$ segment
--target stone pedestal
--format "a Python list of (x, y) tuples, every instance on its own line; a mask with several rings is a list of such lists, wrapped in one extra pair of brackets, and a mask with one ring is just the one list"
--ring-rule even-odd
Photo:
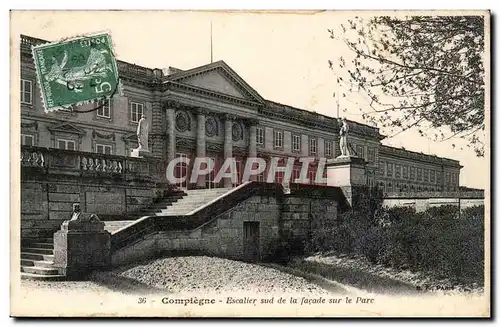
[(136, 157), (140, 158), (147, 157), (152, 157), (152, 155), (149, 150), (139, 149), (133, 149), (131, 152), (131, 157)]
[(80, 213), (78, 219), (64, 221), (60, 230), (54, 233), (54, 266), (69, 279), (79, 279), (84, 278), (85, 274), (95, 269), (105, 269), (110, 267), (111, 263), (111, 236), (109, 232), (104, 229), (104, 222), (98, 220), (95, 215), (90, 215), (91, 218), (85, 219), (90, 214)]
[(362, 158), (354, 156), (340, 156), (338, 157), (327, 161), (326, 165), (327, 171), (327, 185), (339, 187), (343, 190), (344, 194), (350, 205), (352, 205), (353, 191), (356, 187), (367, 185), (367, 179), (365, 167), (367, 162)]

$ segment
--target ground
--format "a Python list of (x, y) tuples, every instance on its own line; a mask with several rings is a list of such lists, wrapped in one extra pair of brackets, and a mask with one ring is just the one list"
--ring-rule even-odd
[[(86, 317), (90, 316), (107, 317), (139, 317), (143, 316), (184, 317), (275, 316), (287, 317), (298, 316), (406, 316), (410, 311), (412, 316), (484, 316), (489, 314), (489, 303), (487, 298), (478, 294), (463, 294), (443, 297), (431, 292), (420, 293), (411, 298), (412, 289), (406, 284), (374, 278), (372, 274), (363, 275), (357, 285), (348, 282), (353, 280), (340, 273), (339, 278), (324, 278), (314, 274), (303, 273), (303, 269), (265, 264), (259, 265), (218, 258), (202, 256), (160, 258), (127, 267), (121, 267), (112, 271), (92, 273), (87, 281), (46, 282), (42, 281), (23, 280), (21, 289), (17, 291), (15, 305), (11, 306), (11, 314), (15, 316), (45, 316)], [(214, 304), (182, 304), (167, 301), (188, 300), (213, 299)], [(277, 301), (282, 298), (289, 300), (294, 298), (299, 302), (282, 304)], [(357, 275), (356, 271), (343, 269), (352, 276)], [(274, 299), (274, 303), (264, 303), (263, 299)], [(386, 294), (389, 287), (394, 294)], [(347, 298), (353, 300), (348, 305)]]
[(222, 294), (245, 291), (251, 291), (258, 294), (275, 293), (326, 294), (336, 291), (343, 294), (345, 289), (332, 287), (326, 290), (316, 284), (299, 277), (269, 267), (232, 260), (203, 256), (190, 256), (188, 257), (170, 257), (151, 261), (131, 267), (124, 267), (108, 272), (97, 272), (92, 274), (88, 281), (72, 281), (54, 282), (23, 280), (22, 285), (28, 289), (40, 289), (48, 292), (63, 293), (76, 289), (80, 292), (110, 292), (141, 294), (161, 293), (165, 294), (178, 293), (199, 293)]

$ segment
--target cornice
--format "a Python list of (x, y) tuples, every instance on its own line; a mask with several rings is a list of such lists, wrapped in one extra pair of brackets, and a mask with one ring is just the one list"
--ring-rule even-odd
[(93, 130), (92, 133), (92, 138), (110, 139), (113, 139), (111, 140), (115, 141), (115, 133), (105, 134), (100, 133), (95, 130)]
[(184, 92), (190, 93), (196, 95), (200, 95), (213, 100), (217, 99), (222, 100), (229, 103), (240, 105), (250, 108), (256, 109), (262, 106), (261, 104), (248, 100), (235, 97), (214, 91), (188, 85), (171, 81), (165, 82), (167, 90), (178, 90)]
[(24, 128), (28, 129), (31, 128), (35, 128), (33, 129), (38, 130), (38, 121), (34, 121), (34, 122), (27, 123), (25, 122), (21, 122), (21, 127)]
[(454, 167), (462, 167), (458, 161), (451, 159), (420, 153), (415, 152), (404, 149), (396, 148), (385, 145), (381, 145), (379, 149), (379, 155), (387, 155), (393, 157), (397, 157), (409, 160), (416, 160), (427, 163), (437, 164)]

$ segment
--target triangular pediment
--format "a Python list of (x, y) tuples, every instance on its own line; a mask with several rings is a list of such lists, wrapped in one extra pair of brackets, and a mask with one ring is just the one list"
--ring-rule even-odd
[(52, 132), (62, 132), (66, 133), (82, 135), (86, 134), (86, 132), (82, 129), (70, 123), (63, 123), (52, 126), (47, 128)]
[(251, 87), (232, 69), (223, 61), (219, 61), (214, 63), (173, 74), (168, 80), (174, 82), (220, 93), (226, 95), (259, 103), (264, 103), (264, 99)]

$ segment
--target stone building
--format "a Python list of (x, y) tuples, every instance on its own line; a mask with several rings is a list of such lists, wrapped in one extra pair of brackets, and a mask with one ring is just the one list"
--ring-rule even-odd
[[(150, 125), (149, 142), (152, 156), (170, 161), (177, 157), (211, 157), (214, 161), (214, 172), (218, 170), (225, 158), (236, 157), (239, 182), (247, 157), (261, 157), (268, 161), (273, 157), (280, 157), (284, 166), (287, 157), (295, 157), (297, 162), (291, 178), (298, 178), (300, 171), (299, 157), (314, 157), (317, 162), (309, 167), (308, 175), (311, 183), (315, 183), (318, 158), (336, 158), (339, 154), (338, 137), (339, 125), (337, 119), (264, 99), (231, 68), (223, 60), (187, 70), (174, 69), (151, 69), (120, 61), (118, 65), (120, 77), (124, 87), (124, 95), (115, 95), (108, 105), (89, 113), (64, 112), (45, 113), (42, 104), (30, 47), (47, 41), (21, 35), (21, 144), (122, 156), (128, 156), (137, 145), (136, 130), (139, 119), (144, 114)], [(378, 183), (386, 192), (407, 191), (458, 191), (461, 165), (458, 161), (387, 146), (380, 143), (384, 137), (377, 128), (350, 121), (350, 138), (357, 155), (365, 159), (367, 184), (372, 185)], [(194, 185), (183, 184), (184, 188), (230, 186), (231, 180), (223, 180), (218, 186), (213, 182), (215, 173), (200, 177)], [(175, 175), (182, 176), (190, 173), (190, 166), (181, 164), (176, 167)], [(283, 182), (283, 173), (277, 173), (275, 182)], [(81, 110), (90, 109), (98, 104), (85, 105)], [(265, 181), (266, 176), (263, 172), (256, 180)]]

